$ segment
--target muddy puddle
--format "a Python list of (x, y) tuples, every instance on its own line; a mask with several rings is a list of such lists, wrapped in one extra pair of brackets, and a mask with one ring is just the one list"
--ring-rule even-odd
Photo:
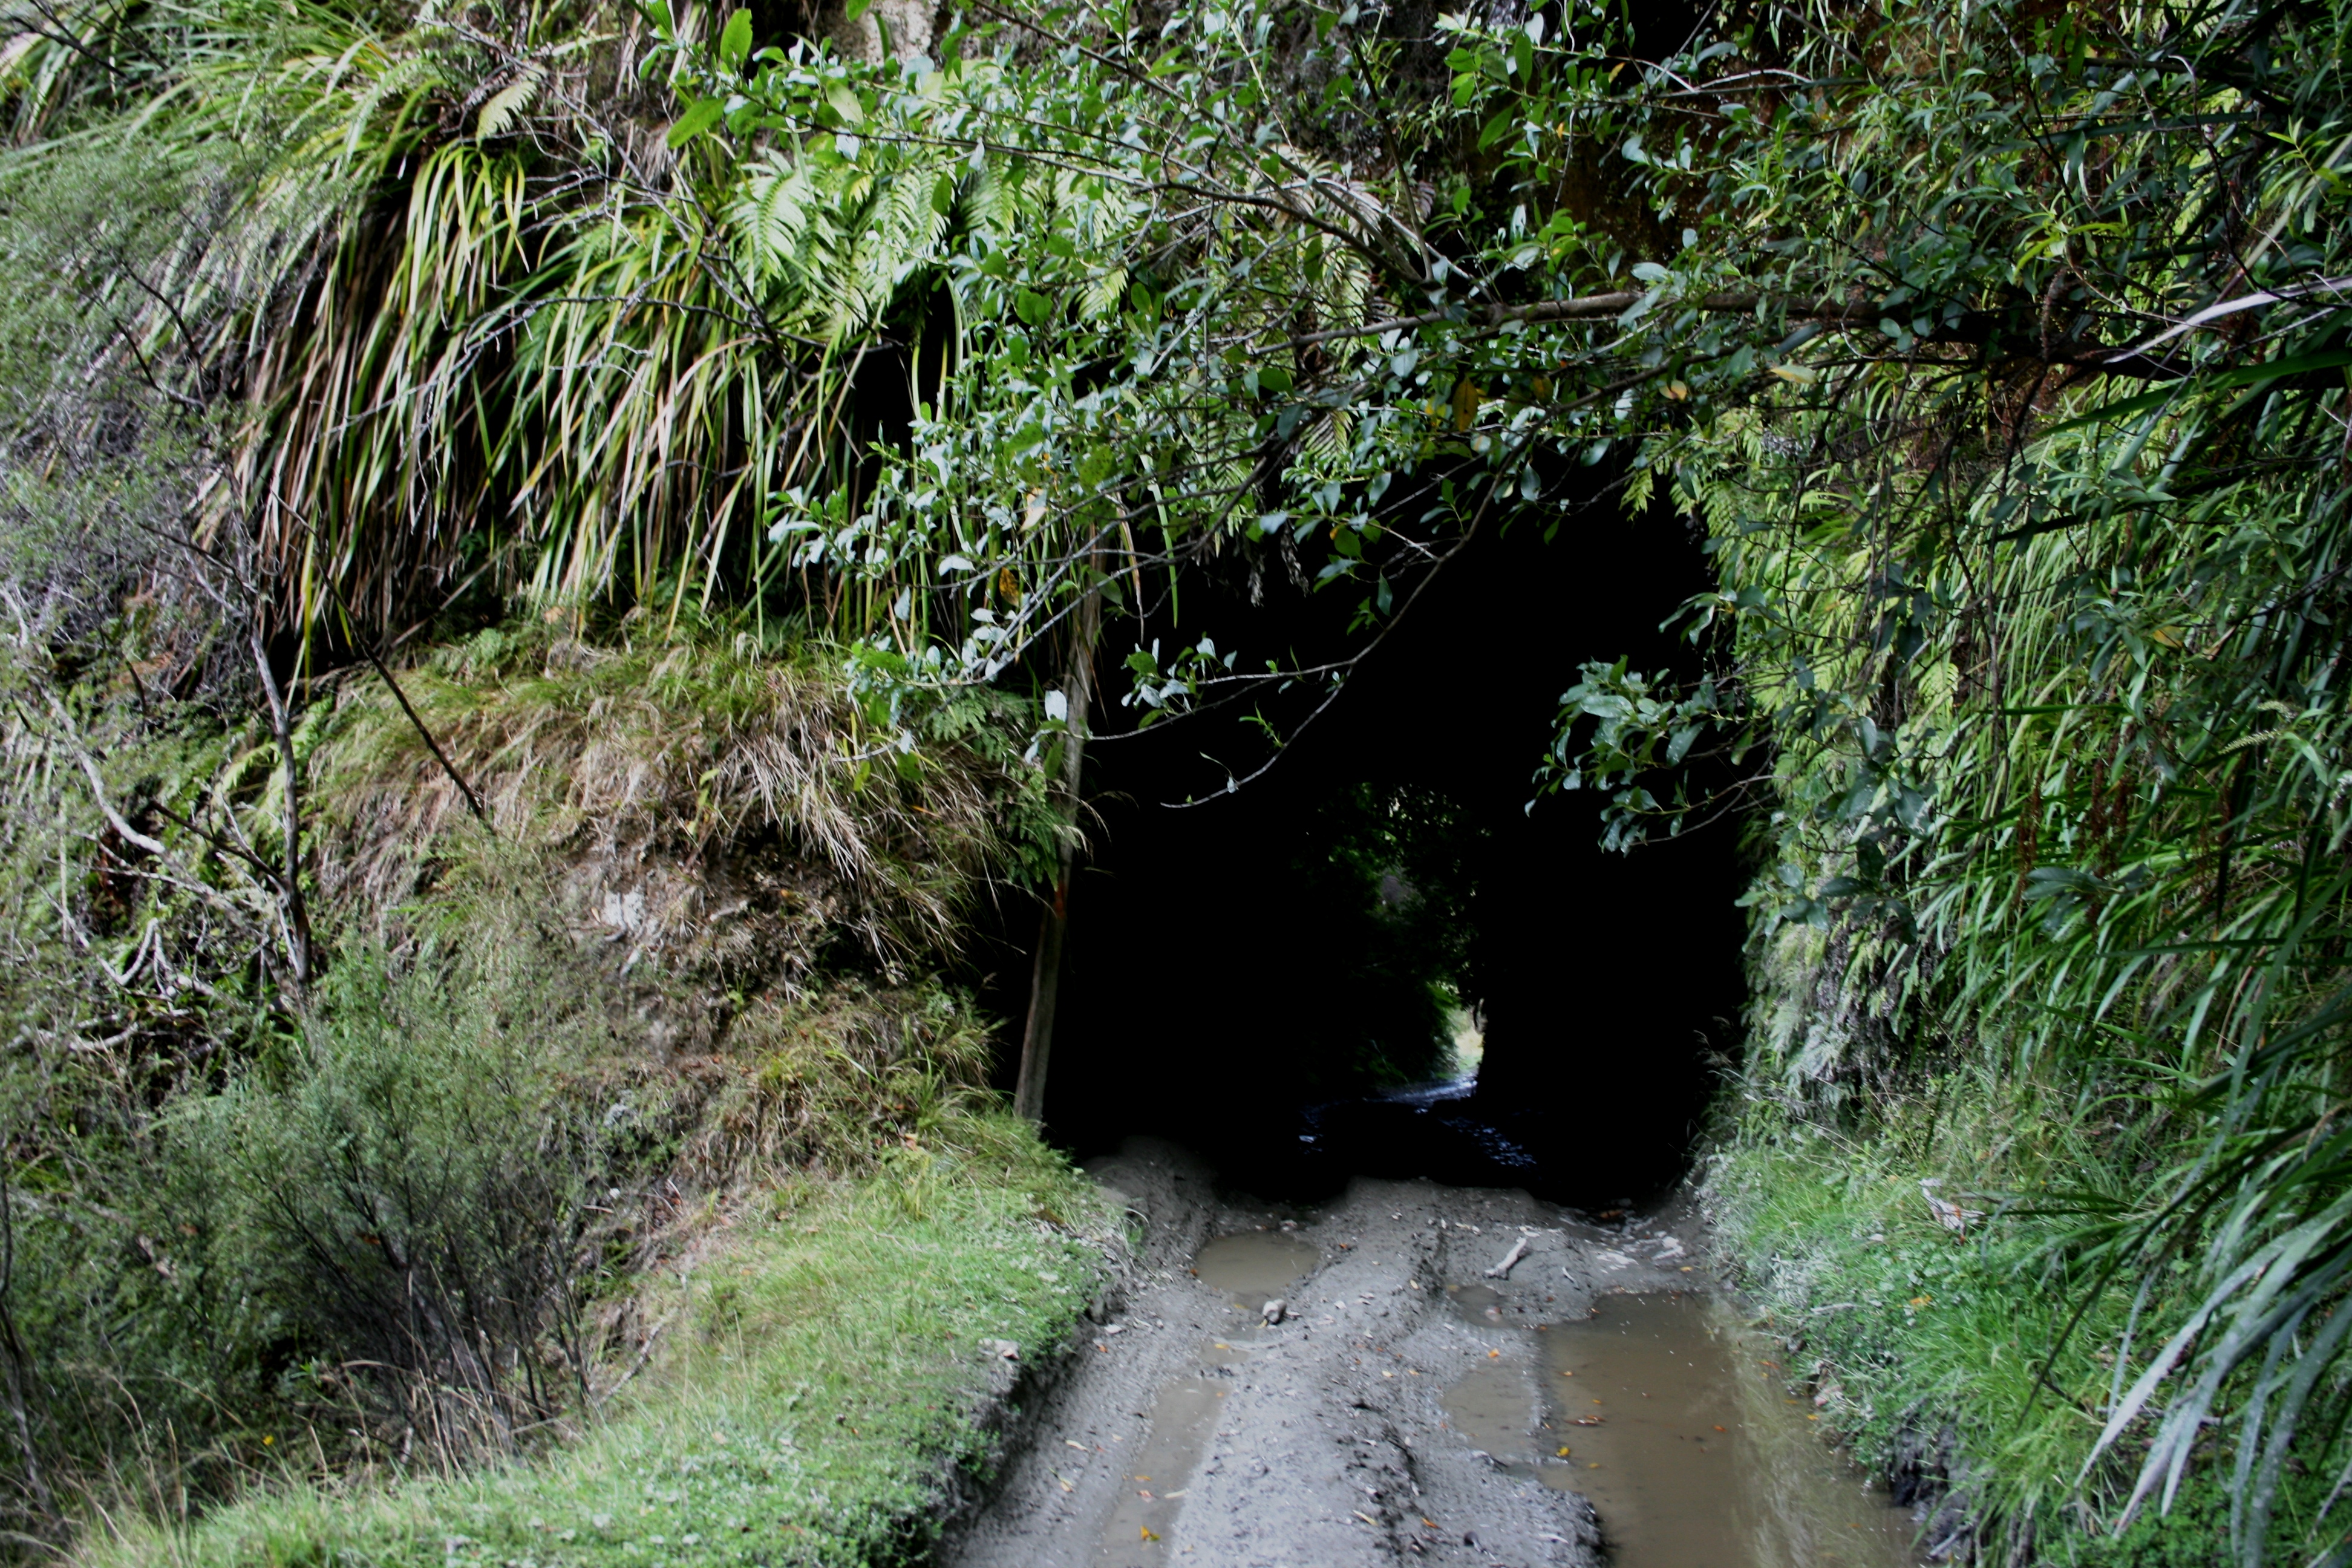
[(1486, 1454), (1500, 1469), (1516, 1476), (1536, 1477), (1537, 1440), (1544, 1435), (1531, 1418), (1537, 1407), (1537, 1396), (1527, 1371), (1518, 1364), (1496, 1362), (1475, 1366), (1446, 1390), (1442, 1397), (1451, 1430), (1470, 1448)]
[(1473, 1285), (1447, 1285), (1444, 1289), (1447, 1303), (1460, 1319), (1476, 1327), (1501, 1327), (1506, 1321), (1500, 1294), (1490, 1287)]
[(1150, 1414), (1150, 1426), (1141, 1446), (1124, 1456), (1118, 1499), (1105, 1526), (1097, 1556), (1098, 1562), (1128, 1563), (1141, 1546), (1169, 1541), (1187, 1491), (1187, 1483), (1202, 1457), (1226, 1391), (1202, 1377), (1186, 1377), (1161, 1386)]
[[(1227, 1235), (1206, 1242), (1194, 1260), (1193, 1271), (1202, 1281), (1229, 1298), (1228, 1308), (1254, 1321), (1228, 1331), (1232, 1340), (1213, 1340), (1201, 1350), (1194, 1371), (1161, 1384), (1148, 1414), (1149, 1426), (1137, 1448), (1114, 1455), (1120, 1468), (1118, 1499), (1105, 1522), (1095, 1555), (1097, 1563), (1127, 1564), (1145, 1549), (1191, 1550), (1177, 1542), (1175, 1527), (1194, 1475), (1218, 1419), (1219, 1406), (1232, 1390), (1224, 1370), (1247, 1362), (1257, 1343), (1255, 1317), (1267, 1300), (1284, 1297), (1321, 1262), (1320, 1248), (1291, 1232), (1272, 1229)], [(1056, 1479), (1068, 1488), (1073, 1479), (1056, 1472)]]
[(1909, 1513), (1821, 1439), (1808, 1403), (1789, 1397), (1769, 1344), (1748, 1331), (1727, 1305), (1685, 1294), (1603, 1296), (1593, 1319), (1554, 1325), (1541, 1335), (1540, 1396), (1526, 1387), (1529, 1373), (1480, 1367), (1448, 1392), (1447, 1404), (1457, 1433), (1507, 1468), (1589, 1497), (1600, 1514), (1613, 1568), (1911, 1568), (1921, 1562)]
[(1229, 1296), (1232, 1305), (1252, 1313), (1260, 1310), (1267, 1300), (1286, 1296), (1294, 1282), (1315, 1270), (1321, 1261), (1320, 1249), (1313, 1243), (1286, 1231), (1269, 1230), (1223, 1236), (1206, 1242), (1196, 1257), (1192, 1270), (1204, 1284)]

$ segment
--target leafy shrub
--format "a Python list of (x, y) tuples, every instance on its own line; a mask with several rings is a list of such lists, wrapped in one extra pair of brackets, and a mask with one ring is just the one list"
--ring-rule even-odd
[(492, 933), (481, 955), (395, 973), (373, 952), (352, 955), (337, 969), (299, 1047), (286, 1060), (241, 1076), (222, 1092), (178, 1106), (166, 1130), (223, 1187), (235, 1268), (282, 1316), (290, 1338), (314, 1357), (306, 1374), (318, 1396), (347, 1405), (404, 1455), (422, 1438), (436, 1454), (510, 1445), (517, 1430), (549, 1417), (587, 1374), (581, 1304), (593, 1279), (593, 1236), (610, 1181), (631, 1152), (625, 1121), (578, 1093), (583, 1068), (610, 1049), (593, 991), (569, 990), (564, 968), (545, 968), (536, 944)]
[(522, 1561), (590, 1568), (662, 1561), (678, 1563), (908, 1564), (930, 1561), (947, 1488), (984, 1476), (993, 1459), (990, 1433), (971, 1417), (995, 1362), (980, 1342), (1007, 1338), (1041, 1362), (1076, 1330), (1118, 1252), (1118, 1215), (1024, 1123), (995, 1114), (954, 1119), (930, 1153), (926, 1214), (909, 1214), (898, 1185), (796, 1178), (744, 1209), (694, 1262), (648, 1287), (653, 1318), (630, 1364), (643, 1369), (576, 1443), (522, 1460), (349, 1491), (289, 1483), (263, 1489), (173, 1535), (137, 1517), (94, 1533), (81, 1554), (91, 1564), (362, 1563), (422, 1568)]

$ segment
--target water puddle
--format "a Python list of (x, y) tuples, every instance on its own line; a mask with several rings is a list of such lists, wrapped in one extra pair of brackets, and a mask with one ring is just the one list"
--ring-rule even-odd
[(1481, 1285), (1448, 1285), (1444, 1289), (1448, 1304), (1461, 1320), (1479, 1327), (1501, 1327), (1505, 1321), (1501, 1307), (1502, 1297), (1494, 1289)]
[(1141, 1446), (1120, 1460), (1127, 1468), (1121, 1478), (1118, 1500), (1107, 1521), (1097, 1552), (1097, 1562), (1133, 1563), (1139, 1547), (1157, 1542), (1163, 1549), (1174, 1544), (1172, 1533), (1192, 1473), (1205, 1447), (1223, 1393), (1201, 1377), (1186, 1377), (1162, 1386), (1152, 1407), (1148, 1432)]
[(1555, 1325), (1544, 1336), (1543, 1381), (1551, 1415), (1538, 1474), (1546, 1485), (1584, 1493), (1598, 1509), (1615, 1568), (1910, 1568), (1920, 1562), (1910, 1515), (1822, 1440), (1804, 1405), (1786, 1395), (1779, 1369), (1763, 1364), (1769, 1354), (1726, 1306), (1692, 1294), (1602, 1297), (1594, 1319)]
[[(1155, 1397), (1143, 1442), (1118, 1459), (1122, 1469), (1117, 1500), (1104, 1525), (1096, 1555), (1097, 1563), (1132, 1563), (1140, 1549), (1162, 1552), (1174, 1545), (1174, 1531), (1192, 1475), (1205, 1449), (1227, 1390), (1219, 1386), (1222, 1370), (1248, 1360), (1255, 1341), (1231, 1330), (1232, 1341), (1213, 1341), (1200, 1352), (1201, 1374), (1182, 1376), (1162, 1385)], [(1321, 1263), (1320, 1248), (1293, 1233), (1275, 1230), (1241, 1233), (1212, 1239), (1196, 1256), (1193, 1271), (1203, 1283), (1230, 1296), (1233, 1307), (1254, 1315)]]
[(1313, 1271), (1321, 1262), (1320, 1249), (1313, 1243), (1286, 1231), (1245, 1232), (1212, 1239), (1201, 1248), (1192, 1268), (1202, 1283), (1230, 1296), (1234, 1306), (1255, 1313), (1268, 1300), (1286, 1295), (1291, 1283)]
[[(1139, 1548), (1170, 1544), (1192, 1475), (1204, 1451), (1226, 1390), (1218, 1386), (1223, 1370), (1248, 1360), (1255, 1341), (1230, 1329), (1231, 1341), (1213, 1341), (1200, 1352), (1201, 1374), (1183, 1376), (1162, 1385), (1156, 1395), (1141, 1446), (1120, 1458), (1123, 1469), (1117, 1501), (1106, 1521), (1097, 1553), (1098, 1562), (1132, 1563)], [(1196, 1257), (1192, 1272), (1206, 1285), (1229, 1296), (1232, 1307), (1255, 1316), (1270, 1299), (1286, 1295), (1292, 1284), (1321, 1264), (1320, 1248), (1289, 1231), (1243, 1232), (1210, 1240)]]
[(1495, 1362), (1475, 1366), (1444, 1393), (1442, 1401), (1452, 1430), (1467, 1447), (1486, 1453), (1501, 1470), (1517, 1477), (1534, 1476), (1536, 1399), (1524, 1367)]

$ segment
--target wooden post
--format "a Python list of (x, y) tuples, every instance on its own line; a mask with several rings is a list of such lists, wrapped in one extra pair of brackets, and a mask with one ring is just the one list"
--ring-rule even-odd
[(1089, 584), (1073, 618), (1064, 692), (1067, 704), (1067, 734), (1065, 741), (1062, 803), (1063, 828), (1053, 899), (1043, 917), (1033, 973), (1032, 998), (1024, 1033), (1014, 1105), (1015, 1113), (1041, 1126), (1072, 882), (1076, 859), (1082, 762), (1090, 701), (1093, 660), (1099, 632), (1100, 597), (1098, 587)]

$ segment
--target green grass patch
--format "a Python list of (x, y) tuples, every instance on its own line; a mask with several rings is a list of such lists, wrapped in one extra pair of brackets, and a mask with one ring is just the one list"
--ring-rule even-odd
[(1973, 1464), (1990, 1468), (1985, 1503), (2008, 1518), (2038, 1513), (2066, 1495), (2097, 1434), (2109, 1369), (2128, 1301), (2103, 1299), (2068, 1339), (2043, 1384), (2042, 1369), (2078, 1301), (2075, 1292), (2041, 1276), (2032, 1226), (2011, 1215), (1973, 1220), (1967, 1235), (1948, 1229), (1930, 1210), (1921, 1180), (1944, 1178), (1936, 1194), (1970, 1209), (1996, 1207), (1940, 1171), (1908, 1164), (1886, 1141), (1849, 1141), (1818, 1130), (1793, 1126), (1774, 1139), (1745, 1141), (1717, 1159), (1708, 1176), (1724, 1234), (1770, 1331), (1797, 1344), (1786, 1370), (1828, 1394), (1823, 1413), (1870, 1462), (1887, 1463), (1904, 1437), (1933, 1438), (1949, 1422)]
[[(2208, 1437), (2168, 1512), (2151, 1499), (2120, 1532), (2115, 1529), (2139, 1468), (2145, 1433), (2129, 1432), (2115, 1451), (2088, 1462), (2111, 1402), (2146, 1366), (2191, 1278), (2179, 1264), (2152, 1284), (2136, 1336), (2126, 1342), (2137, 1276), (2106, 1285), (2059, 1264), (2050, 1242), (2068, 1219), (2009, 1209), (1989, 1194), (2089, 1179), (2096, 1153), (2045, 1124), (2038, 1148), (2020, 1143), (2014, 1089), (1953, 1081), (1864, 1137), (1762, 1115), (1712, 1159), (1705, 1184), (1718, 1227), (1766, 1327), (1793, 1345), (1783, 1370), (1821, 1394), (1825, 1418), (1866, 1464), (1883, 1468), (1951, 1431), (1986, 1559), (2095, 1568), (2160, 1568), (2233, 1560), (2229, 1486), (2236, 1442)], [(2328, 1531), (2318, 1512), (2335, 1468), (2293, 1464), (2270, 1534), (2278, 1560), (2306, 1560)], [(1930, 1179), (1937, 1195), (1977, 1213), (1958, 1234), (1937, 1219), (1920, 1184)]]
[(78, 1558), (88, 1564), (285, 1565), (614, 1564), (887, 1564), (919, 1561), (934, 1541), (948, 1474), (985, 1468), (987, 1440), (972, 1419), (987, 1378), (987, 1339), (1012, 1340), (1027, 1361), (1051, 1356), (1066, 1343), (1105, 1280), (1118, 1224), (1091, 1186), (1015, 1121), (991, 1116), (958, 1127), (958, 1152), (909, 1148), (862, 1182), (800, 1181), (756, 1194), (754, 1207), (730, 1219), (691, 1268), (648, 1289), (644, 1319), (661, 1327), (652, 1358), (579, 1437), (529, 1458), (379, 1487), (331, 1486), (297, 1477), (176, 1531), (145, 1523), (88, 1535)]

